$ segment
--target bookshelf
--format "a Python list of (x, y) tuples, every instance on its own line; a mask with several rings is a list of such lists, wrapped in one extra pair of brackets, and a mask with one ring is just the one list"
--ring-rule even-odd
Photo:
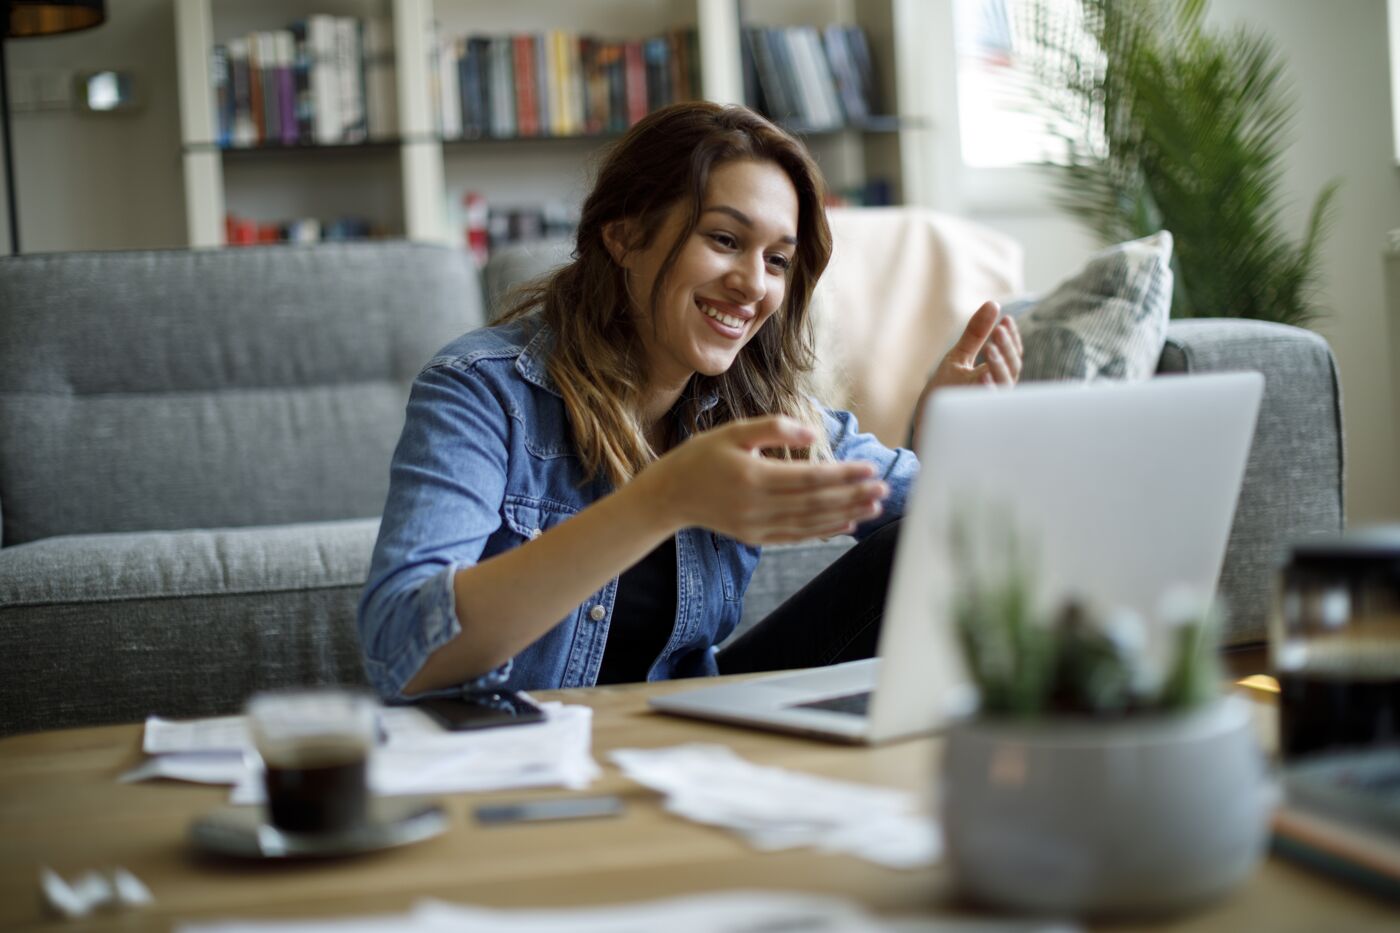
[[(883, 112), (860, 124), (819, 130), (787, 123), (805, 138), (835, 191), (860, 191), (871, 178), (885, 179), (893, 203), (918, 203), (927, 125), (910, 90), (918, 49), (906, 49), (918, 0), (581, 0), (577, 2), (465, 0), (174, 0), (188, 240), (195, 248), (226, 245), (225, 215), (235, 214), (265, 221), (294, 217), (364, 216), (386, 235), (457, 245), (463, 242), (463, 200), (469, 191), (485, 195), (494, 207), (578, 205), (585, 193), (595, 159), (603, 145), (621, 135), (617, 128), (566, 136), (456, 138), (443, 132), (433, 66), (436, 37), (544, 34), (554, 30), (634, 41), (690, 29), (695, 35), (693, 76), (697, 96), (721, 102), (745, 101), (745, 30), (850, 24), (861, 26), (869, 40)], [(318, 14), (384, 21), (392, 41), (393, 126), (363, 141), (315, 144), (276, 137), (255, 146), (221, 145), (213, 50), (257, 31), (278, 30)]]

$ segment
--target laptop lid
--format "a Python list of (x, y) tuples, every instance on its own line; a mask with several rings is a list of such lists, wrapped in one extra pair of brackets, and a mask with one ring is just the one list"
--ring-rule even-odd
[[(901, 527), (880, 641), (877, 688), (871, 700), (868, 739), (876, 741), (930, 730), (968, 709), (973, 698), (953, 628), (950, 602), (957, 572), (949, 538), (955, 521), (974, 539), (1005, 542), (1009, 522), (1023, 551), (1032, 553), (1040, 606), (1055, 606), (1074, 593), (1102, 607), (1128, 607), (1152, 619), (1165, 592), (1180, 587), (1206, 598), (1215, 592), (1263, 391), (1263, 376), (1253, 372), (1163, 377), (1140, 383), (1032, 384), (1001, 392), (977, 388), (939, 390), (925, 409), (918, 452), (922, 467)], [(993, 547), (962, 548), (961, 561), (998, 559)]]

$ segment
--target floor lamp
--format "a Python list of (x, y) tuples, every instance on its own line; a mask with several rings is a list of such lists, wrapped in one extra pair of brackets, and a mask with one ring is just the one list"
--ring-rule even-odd
[(35, 0), (0, 0), (0, 9), (4, 14), (5, 31), (0, 36), (0, 119), (2, 123), (5, 187), (7, 198), (10, 245), (12, 256), (20, 253), (18, 226), (17, 194), (14, 181), (12, 141), (5, 46), (8, 39), (39, 37), (82, 30), (102, 24), (105, 20), (105, 0), (50, 0), (46, 3)]

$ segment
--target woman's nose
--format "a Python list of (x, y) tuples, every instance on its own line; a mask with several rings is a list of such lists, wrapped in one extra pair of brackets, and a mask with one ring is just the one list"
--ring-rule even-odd
[(761, 255), (752, 257), (746, 255), (738, 258), (726, 277), (726, 285), (742, 298), (745, 303), (755, 303), (763, 298), (766, 293), (764, 271), (764, 260)]

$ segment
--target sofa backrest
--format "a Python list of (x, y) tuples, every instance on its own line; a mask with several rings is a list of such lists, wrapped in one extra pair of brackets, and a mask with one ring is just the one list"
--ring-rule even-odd
[(481, 292), (474, 267), (462, 250), (404, 243), (351, 243), (196, 251), (185, 250), (34, 255), (0, 260), (0, 537), (5, 546), (61, 534), (242, 526), (376, 516), (382, 512), (392, 451), (401, 427), (408, 386), (422, 365), (447, 341), (482, 323)]

